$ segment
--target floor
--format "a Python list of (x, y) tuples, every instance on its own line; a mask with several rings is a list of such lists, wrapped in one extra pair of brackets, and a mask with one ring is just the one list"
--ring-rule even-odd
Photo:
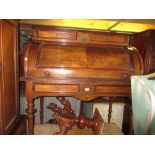
[[(52, 135), (57, 132), (59, 131), (59, 126), (54, 124), (36, 124), (34, 130), (34, 134), (37, 135)], [(105, 127), (103, 128), (102, 135), (123, 135), (123, 133), (115, 123), (105, 123)], [(92, 135), (92, 133), (91, 129), (86, 128), (84, 129), (78, 129), (75, 125), (70, 131), (69, 129), (68, 135)]]

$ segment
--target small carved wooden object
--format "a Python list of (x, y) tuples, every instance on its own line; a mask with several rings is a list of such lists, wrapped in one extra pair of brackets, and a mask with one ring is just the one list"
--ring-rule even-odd
[(102, 131), (104, 126), (104, 122), (100, 114), (96, 108), (95, 111), (93, 118), (91, 119), (86, 118), (85, 116), (81, 114), (77, 117), (76, 117), (74, 112), (71, 108), (70, 102), (64, 97), (57, 97), (57, 98), (64, 106), (64, 108), (57, 107), (57, 105), (53, 103), (50, 103), (48, 107), (50, 109), (56, 113), (53, 116), (55, 120), (59, 123), (60, 127), (60, 132), (59, 132), (55, 134), (63, 135), (67, 134), (68, 130), (69, 130), (75, 125), (76, 125), (81, 129), (85, 128), (87, 126), (88, 128), (92, 128), (92, 133), (95, 134), (101, 134)]

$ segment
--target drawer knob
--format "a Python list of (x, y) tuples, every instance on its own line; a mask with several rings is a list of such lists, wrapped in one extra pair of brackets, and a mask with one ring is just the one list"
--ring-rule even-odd
[(90, 88), (85, 88), (85, 91), (88, 92), (90, 91)]
[(88, 42), (90, 40), (87, 38), (82, 38), (81, 41), (84, 42)]
[(125, 78), (128, 78), (128, 74), (124, 73), (121, 75)]
[(46, 70), (44, 73), (45, 76), (48, 77), (50, 76), (50, 71)]

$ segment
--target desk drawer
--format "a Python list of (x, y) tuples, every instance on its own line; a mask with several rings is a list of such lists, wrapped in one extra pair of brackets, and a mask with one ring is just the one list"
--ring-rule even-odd
[(92, 85), (80, 85), (79, 92), (82, 94), (93, 94), (94, 92), (94, 86)]
[(44, 40), (45, 39), (50, 39), (48, 40), (52, 39), (50, 40), (57, 39), (63, 39), (72, 40), (76, 40), (76, 32), (67, 32), (63, 31), (49, 30), (36, 30), (35, 33), (34, 37), (36, 38), (40, 38)]
[(117, 94), (122, 93), (129, 93), (131, 90), (130, 86), (96, 86), (95, 88), (95, 92), (96, 94), (101, 93), (113, 93)]
[(53, 93), (51, 92), (55, 93), (59, 92), (60, 93), (64, 93), (62, 92), (66, 93), (64, 92), (69, 93), (74, 93), (78, 92), (78, 85), (63, 85), (55, 84), (51, 85), (43, 84), (35, 84), (34, 87), (34, 91), (37, 92), (42, 92)]
[(118, 34), (98, 33), (94, 33), (90, 32), (90, 33), (79, 32), (77, 36), (77, 40), (84, 43), (102, 44), (118, 45), (128, 45), (129, 43), (129, 36), (127, 35)]

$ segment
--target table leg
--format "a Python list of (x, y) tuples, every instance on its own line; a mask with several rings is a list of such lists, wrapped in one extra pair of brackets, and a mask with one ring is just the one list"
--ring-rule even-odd
[(27, 99), (28, 103), (27, 105), (27, 109), (25, 110), (28, 115), (27, 114), (28, 122), (28, 134), (32, 135), (33, 133), (34, 135), (34, 114), (36, 111), (36, 109), (34, 107), (34, 100), (32, 97), (31, 99)]
[(79, 116), (81, 114), (82, 116), (83, 112), (83, 102), (84, 101), (80, 100), (80, 107)]
[(40, 124), (43, 124), (44, 112), (43, 108), (44, 104), (44, 97), (40, 97)]
[(108, 123), (110, 123), (111, 119), (112, 107), (112, 98), (111, 96), (109, 100), (109, 104), (108, 117)]

